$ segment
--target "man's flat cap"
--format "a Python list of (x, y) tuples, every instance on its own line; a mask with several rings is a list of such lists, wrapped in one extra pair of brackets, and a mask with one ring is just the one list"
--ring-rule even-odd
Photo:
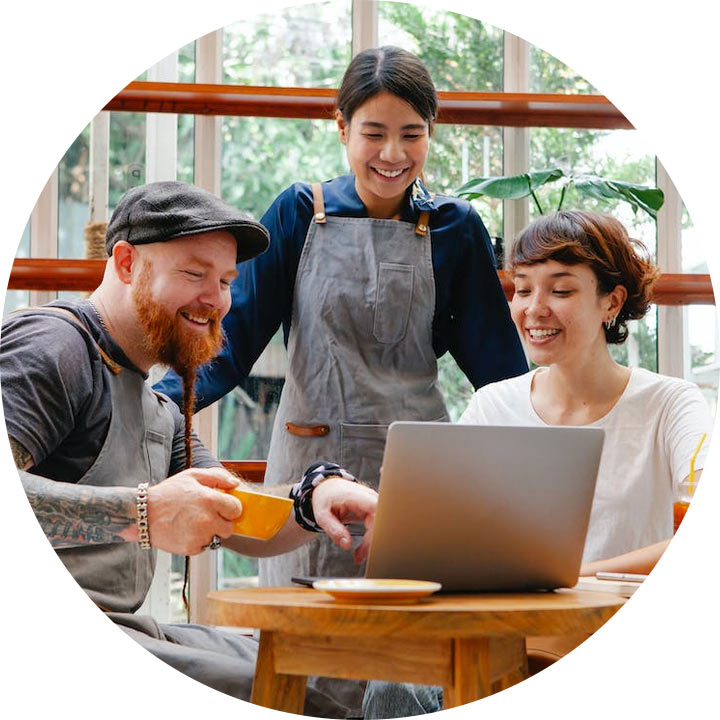
[(116, 242), (123, 240), (134, 245), (154, 243), (211, 231), (224, 230), (233, 234), (237, 241), (237, 262), (247, 260), (265, 251), (269, 245), (269, 234), (266, 228), (212, 194), (191, 184), (173, 181), (160, 181), (132, 188), (121, 198), (109, 221), (106, 232), (106, 248), (109, 256)]

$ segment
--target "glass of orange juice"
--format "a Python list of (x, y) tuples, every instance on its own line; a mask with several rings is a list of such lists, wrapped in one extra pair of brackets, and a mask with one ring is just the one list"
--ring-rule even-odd
[(689, 479), (685, 479), (679, 486), (677, 491), (675, 500), (673, 506), (673, 532), (676, 532), (682, 521), (688, 508), (696, 487), (696, 483), (690, 483)]
[(674, 532), (676, 532), (684, 517), (695, 491), (697, 484), (695, 480), (695, 461), (706, 438), (706, 433), (703, 433), (695, 450), (690, 461), (690, 468), (688, 477), (683, 480), (679, 485), (677, 489), (675, 501), (673, 505), (673, 512)]

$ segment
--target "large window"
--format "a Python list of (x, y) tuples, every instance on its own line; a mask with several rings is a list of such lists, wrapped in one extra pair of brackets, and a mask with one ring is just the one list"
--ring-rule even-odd
[[(635, 131), (529, 128), (525, 147), (504, 148), (502, 127), (442, 124), (436, 125), (424, 178), (432, 191), (450, 194), (471, 178), (503, 175), (510, 152), (529, 159), (526, 169), (561, 168), (566, 175), (586, 173), (633, 183), (656, 183), (656, 159)], [(235, 23), (221, 30), (222, 57), (216, 82), (238, 85), (336, 88), (353, 53), (352, 0), (336, 0), (302, 5)], [(334, 120), (245, 117), (223, 117), (218, 121), (215, 139), (220, 150), (219, 193), (228, 201), (259, 219), (274, 198), (294, 181), (321, 181), (348, 171)], [(502, 30), (472, 18), (411, 3), (377, 2), (376, 45), (395, 44), (418, 54), (426, 63), (439, 91), (500, 92), (510, 69), (503, 66), (507, 39)], [(85, 256), (84, 229), (90, 218), (91, 178), (106, 184), (109, 213), (128, 188), (147, 182), (165, 151), (146, 113), (110, 113), (104, 180), (90, 161), (96, 124), (87, 125), (57, 166), (57, 255), (68, 258)], [(226, 460), (265, 459), (287, 363), (282, 337), (278, 332), (255, 365), (247, 380), (218, 403), (218, 456)], [(683, 310), (684, 358), (682, 374), (700, 386), (714, 411), (720, 363), (714, 306), (691, 306)], [(519, 83), (531, 92), (587, 94), (599, 93), (586, 79), (543, 50), (530, 45), (528, 68)], [(658, 370), (658, 336), (665, 331), (655, 306), (644, 320), (633, 323), (629, 342), (612, 350), (618, 362)], [(642, 213), (634, 214), (626, 204), (603, 204), (580, 197), (570, 189), (564, 199), (564, 206), (595, 209), (614, 214), (659, 258), (657, 223)], [(196, 116), (179, 114), (175, 119), (174, 177), (194, 182), (203, 153), (195, 147)], [(449, 354), (439, 359), (439, 382), (453, 419), (458, 419), (473, 390)], [(224, 551), (218, 554), (218, 586), (225, 587), (254, 581), (257, 563)], [(699, 242), (686, 212), (682, 232), (682, 272), (708, 272)], [(177, 52), (175, 81), (194, 82), (208, 61), (191, 42)], [(473, 202), (493, 238), (503, 238), (503, 202), (483, 198)], [(171, 619), (181, 619), (182, 560), (176, 557), (171, 564)], [(50, 255), (39, 240), (34, 243), (29, 222), (18, 250), (18, 257)], [(543, 189), (537, 194), (544, 213), (558, 207), (560, 186)], [(13, 291), (6, 295), (5, 313), (32, 301), (29, 292)], [(540, 211), (534, 202), (527, 201), (531, 220)], [(151, 70), (140, 77), (150, 79)]]

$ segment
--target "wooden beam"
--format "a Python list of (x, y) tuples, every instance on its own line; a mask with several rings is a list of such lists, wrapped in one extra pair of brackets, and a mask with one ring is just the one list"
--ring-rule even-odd
[[(17, 258), (13, 264), (7, 289), (92, 291), (101, 283), (106, 262), (101, 260), (33, 258)], [(662, 305), (704, 305), (715, 304), (710, 274), (696, 274), (662, 273), (656, 284), (652, 302)], [(508, 300), (512, 297), (513, 289), (512, 281), (504, 271), (498, 272), (506, 296)]]
[[(144, 82), (137, 81), (131, 83), (104, 107), (108, 111), (147, 112), (235, 116), (277, 117), (332, 120), (334, 114), (336, 90), (324, 88), (299, 88), (203, 84)], [(602, 95), (573, 95), (538, 93), (439, 92), (438, 123), (524, 127), (558, 127), (596, 129), (632, 129), (630, 122)]]

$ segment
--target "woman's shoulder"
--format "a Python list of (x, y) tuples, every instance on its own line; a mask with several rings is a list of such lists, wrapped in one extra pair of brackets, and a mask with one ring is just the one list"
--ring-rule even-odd
[(631, 379), (629, 387), (633, 394), (638, 393), (646, 394), (650, 393), (669, 394), (690, 391), (698, 391), (697, 385), (683, 378), (665, 375), (643, 368), (632, 368)]
[(508, 414), (516, 415), (529, 401), (531, 382), (536, 369), (517, 376), (484, 385), (474, 392), (460, 422), (486, 422)]
[(682, 378), (659, 374), (643, 368), (633, 368), (630, 381), (622, 399), (623, 404), (627, 407), (632, 407), (642, 414), (657, 412), (661, 414), (679, 409), (695, 403), (705, 404), (698, 385)]

